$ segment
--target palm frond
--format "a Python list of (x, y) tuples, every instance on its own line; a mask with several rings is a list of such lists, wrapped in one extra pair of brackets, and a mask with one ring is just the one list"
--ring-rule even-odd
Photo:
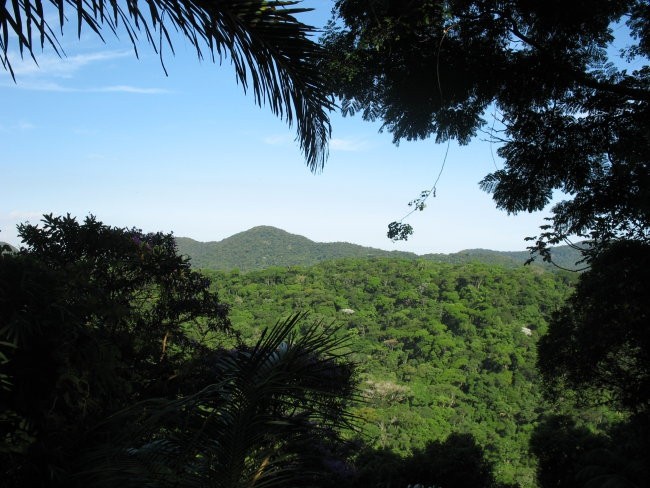
[[(230, 57), (238, 79), (245, 91), (252, 90), (256, 104), (268, 105), (273, 113), (297, 128), (297, 138), (311, 171), (318, 171), (324, 166), (331, 129), (327, 112), (333, 108), (333, 101), (327, 90), (324, 77), (317, 65), (323, 54), (320, 46), (309, 38), (315, 29), (297, 20), (296, 16), (310, 9), (296, 7), (299, 2), (288, 0), (143, 0), (128, 0), (126, 5), (118, 0), (49, 0), (58, 13), (58, 26), (61, 30), (68, 21), (66, 14), (68, 10), (76, 12), (77, 35), (81, 35), (82, 26), (88, 28), (101, 38), (103, 28), (115, 34), (121, 29), (126, 32), (136, 52), (141, 36), (158, 52), (163, 62), (163, 50), (166, 46), (173, 52), (172, 36), (176, 30), (194, 46), (197, 55), (201, 60), (207, 52), (212, 59)], [(36, 47), (48, 45), (59, 55), (64, 54), (57, 37), (47, 20), (42, 0), (14, 0), (0, 4), (0, 61), (15, 79), (10, 57), (10, 43), (16, 41), (21, 57), (26, 53), (36, 61)]]
[(351, 418), (346, 412), (346, 402), (354, 396), (353, 369), (345, 359), (345, 340), (335, 336), (330, 328), (315, 324), (297, 334), (296, 325), (304, 316), (295, 315), (266, 330), (254, 348), (220, 352), (213, 358), (212, 369), (216, 381), (195, 394), (178, 399), (160, 399), (143, 402), (114, 416), (102, 428), (110, 440), (99, 448), (89, 451), (80, 474), (84, 486), (174, 486), (259, 487), (286, 486), (298, 480), (317, 476), (307, 461), (309, 447), (329, 439), (335, 441), (338, 429), (351, 424)]

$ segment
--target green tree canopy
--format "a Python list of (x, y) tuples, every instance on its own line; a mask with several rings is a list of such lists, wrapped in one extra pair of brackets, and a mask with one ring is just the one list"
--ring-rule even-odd
[(297, 1), (277, 0), (221, 0), (210, 2), (191, 0), (154, 0), (122, 2), (117, 0), (63, 1), (18, 0), (0, 5), (0, 61), (13, 77), (11, 45), (16, 43), (21, 56), (27, 54), (37, 61), (37, 48), (51, 47), (57, 54), (64, 54), (56, 31), (69, 23), (75, 24), (79, 38), (83, 28), (101, 37), (106, 30), (115, 34), (124, 30), (136, 51), (141, 37), (159, 53), (163, 62), (163, 48), (174, 52), (172, 40), (178, 31), (194, 47), (199, 60), (205, 56), (222, 59), (229, 56), (235, 68), (237, 79), (245, 90), (252, 89), (257, 104), (268, 104), (273, 113), (297, 128), (297, 137), (308, 164), (313, 171), (320, 169), (326, 160), (330, 128), (327, 111), (334, 106), (325, 88), (324, 76), (316, 65), (322, 54), (320, 46), (311, 39), (314, 29), (298, 21), (295, 16), (308, 10), (296, 7)]
[[(539, 2), (516, 0), (494, 2), (461, 0), (404, 2), (387, 0), (337, 0), (335, 16), (323, 40), (331, 55), (328, 67), (336, 94), (341, 98), (344, 113), (361, 112), (366, 120), (380, 120), (396, 141), (434, 137), (438, 143), (454, 139), (465, 145), (483, 131), (499, 145), (498, 153), (504, 161), (503, 168), (485, 176), (480, 186), (492, 194), (498, 207), (510, 213), (539, 210), (550, 202), (555, 189), (570, 197), (553, 208), (552, 226), (546, 227), (536, 243), (538, 251), (571, 235), (593, 238), (598, 244), (618, 237), (648, 241), (650, 220), (648, 155), (650, 151), (650, 67), (646, 62), (650, 52), (650, 6), (641, 0), (563, 2), (558, 0)], [(615, 64), (609, 54), (616, 27), (629, 30), (632, 42), (621, 54), (627, 60), (637, 60), (633, 71), (621, 61)], [(411, 227), (398, 221), (389, 228), (389, 237), (407, 238)], [(414, 203), (418, 209), (429, 195), (427, 191)]]

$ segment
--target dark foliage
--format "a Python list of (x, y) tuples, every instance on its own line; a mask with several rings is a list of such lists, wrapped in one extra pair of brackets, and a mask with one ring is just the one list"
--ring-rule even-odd
[(579, 425), (574, 418), (564, 416), (549, 416), (538, 425), (531, 439), (531, 450), (539, 460), (537, 480), (541, 488), (571, 488), (576, 486), (629, 488), (638, 487), (647, 487), (650, 478), (649, 433), (647, 419), (641, 416), (633, 417), (628, 421), (611, 427), (604, 432), (597, 433), (583, 425)]
[[(380, 120), (396, 141), (434, 137), (438, 143), (454, 139), (465, 145), (482, 130), (498, 145), (505, 167), (483, 178), (481, 188), (493, 194), (496, 205), (510, 213), (539, 210), (549, 203), (555, 189), (572, 197), (554, 207), (551, 225), (543, 230), (533, 248), (544, 254), (547, 243), (556, 244), (573, 234), (589, 238), (599, 246), (617, 238), (648, 241), (650, 170), (648, 159), (650, 152), (650, 69), (647, 64), (631, 71), (614, 64), (607, 54), (614, 37), (614, 25), (627, 26), (633, 41), (624, 54), (643, 63), (649, 56), (650, 12), (646, 2), (635, 0), (604, 1), (542, 2), (428, 1), (338, 0), (324, 42), (331, 55), (328, 65), (334, 90), (341, 99), (344, 113), (361, 112), (366, 120)], [(408, 238), (410, 225), (394, 221), (388, 232), (395, 238)]]
[(541, 339), (539, 347), (539, 368), (555, 398), (561, 395), (566, 386), (586, 394), (586, 401), (603, 401), (603, 393), (608, 393), (612, 402), (617, 406), (635, 412), (648, 412), (650, 405), (650, 288), (650, 245), (632, 241), (623, 241), (611, 246), (593, 261), (591, 269), (582, 275), (575, 292), (551, 322), (548, 335)]
[[(313, 486), (334, 472), (325, 460), (341, 463), (339, 427), (350, 425), (345, 403), (354, 395), (354, 368), (345, 360), (344, 341), (319, 323), (297, 326), (305, 317), (296, 315), (266, 330), (251, 348), (232, 338), (227, 306), (220, 302), (208, 278), (190, 269), (188, 260), (177, 255), (173, 236), (108, 227), (89, 216), (81, 225), (73, 218), (49, 216), (43, 218), (43, 226), (22, 225), (18, 230), (26, 246), (19, 253), (0, 255), (0, 465), (4, 472), (3, 486), (126, 486), (282, 486), (290, 479), (295, 486)], [(236, 341), (236, 349), (222, 347)]]
[(304, 328), (300, 335), (296, 333), (297, 325), (305, 316), (295, 315), (264, 331), (254, 347), (241, 347), (237, 350), (215, 350), (207, 360), (213, 382), (204, 388), (175, 399), (158, 398), (137, 403), (110, 418), (97, 429), (111, 434), (109, 443), (97, 446), (83, 456), (82, 470), (74, 477), (81, 486), (111, 487), (116, 486), (201, 487), (208, 486), (228, 488), (251, 486), (320, 486), (323, 477), (336, 475), (327, 464), (328, 457), (342, 463), (334, 453), (340, 443), (338, 432), (342, 426), (349, 426), (350, 418), (346, 411), (346, 403), (354, 394), (353, 368), (345, 361), (341, 349), (346, 340), (335, 337), (332, 330), (317, 323)]
[(89, 428), (101, 419), (135, 401), (154, 396), (167, 396), (190, 390), (205, 382), (190, 366), (209, 352), (206, 338), (229, 330), (228, 309), (209, 288), (210, 281), (190, 269), (187, 261), (176, 255), (173, 236), (107, 227), (90, 216), (80, 225), (74, 218), (45, 216), (42, 226), (21, 225), (19, 231), (26, 246), (18, 254), (3, 255), (0, 261), (0, 345), (4, 358), (1, 371), (3, 381), (2, 402), (2, 466), (9, 484), (38, 486), (48, 481), (54, 483), (68, 469), (74, 455), (89, 439)]
[(177, 255), (173, 236), (108, 227), (90, 216), (80, 225), (73, 217), (44, 216), (43, 226), (22, 225), (18, 230), (26, 246), (18, 253), (0, 256), (0, 429), (0, 465), (4, 471), (3, 486), (202, 486), (282, 486), (290, 479), (293, 486), (312, 486), (335, 472), (327, 463), (341, 463), (339, 428), (350, 425), (345, 403), (354, 395), (354, 370), (345, 359), (345, 339), (337, 338), (327, 326), (301, 324), (305, 317), (296, 315), (263, 332), (254, 346), (222, 347), (233, 341), (227, 306), (220, 302), (207, 277), (191, 270), (187, 259)]
[(409, 456), (403, 458), (387, 450), (374, 451), (368, 450), (360, 454), (358, 462), (363, 468), (358, 472), (354, 481), (354, 486), (377, 487), (404, 487), (411, 486), (457, 488), (473, 487), (478, 488), (504, 488), (508, 486), (496, 482), (492, 473), (493, 467), (485, 458), (483, 451), (470, 434), (451, 434), (445, 441), (428, 442), (424, 449), (417, 449)]

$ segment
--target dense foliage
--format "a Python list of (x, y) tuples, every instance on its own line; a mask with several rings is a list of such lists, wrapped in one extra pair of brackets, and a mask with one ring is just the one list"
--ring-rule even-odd
[[(608, 295), (619, 301), (615, 285), (594, 302), (575, 300), (562, 304), (577, 276), (530, 267), (509, 268), (479, 263), (445, 264), (419, 259), (375, 258), (329, 261), (310, 267), (271, 268), (244, 274), (239, 271), (192, 271), (187, 260), (177, 255), (173, 236), (107, 227), (90, 216), (81, 224), (71, 217), (45, 216), (42, 226), (23, 225), (19, 230), (27, 247), (0, 257), (0, 458), (6, 486), (264, 486), (375, 487), (415, 485), (455, 487), (564, 486), (612, 484), (642, 486), (647, 476), (647, 435), (650, 431), (644, 411), (644, 385), (636, 383), (646, 362), (606, 364), (623, 356), (603, 356), (604, 367), (592, 371), (595, 379), (610, 371), (631, 372), (628, 382), (584, 391), (581, 410), (575, 410), (575, 399), (565, 384), (579, 391), (586, 374), (573, 368), (582, 359), (568, 355), (556, 364), (537, 358), (536, 344), (557, 349), (568, 341), (548, 326), (549, 318), (598, 313)], [(599, 270), (612, 264), (602, 256), (579, 284), (577, 294), (602, 285)], [(643, 336), (608, 335), (609, 329), (593, 330), (623, 350), (640, 349)], [(631, 303), (637, 303), (645, 275), (632, 275), (624, 263), (615, 263), (630, 280)], [(629, 415), (593, 405), (610, 396), (634, 411)], [(560, 394), (549, 403), (544, 399), (535, 361), (539, 361), (549, 387)], [(607, 312), (628, 322), (645, 312), (627, 307)], [(312, 321), (294, 314), (309, 311)], [(630, 257), (642, 258), (645, 248)]]
[(177, 392), (194, 386), (191, 374), (181, 382), (175, 381), (186, 365), (203, 357), (208, 351), (184, 326), (204, 316), (195, 336), (228, 330), (227, 308), (208, 287), (208, 279), (190, 270), (188, 263), (176, 255), (173, 236), (161, 234), (143, 235), (140, 231), (108, 228), (90, 216), (81, 226), (74, 218), (45, 216), (43, 227), (23, 225), (19, 230), (27, 248), (19, 254), (4, 255), (1, 263), (0, 328), (3, 352), (7, 358), (1, 369), (6, 386), (3, 395), (3, 441), (9, 450), (2, 463), (8, 479), (39, 484), (39, 480), (57, 477), (66, 467), (71, 453), (87, 434), (90, 427), (109, 414), (143, 398)]
[(606, 394), (611, 403), (617, 407), (635, 412), (648, 412), (650, 405), (650, 307), (648, 288), (650, 280), (650, 245), (625, 241), (616, 244), (595, 259), (590, 270), (583, 274), (575, 292), (554, 319), (549, 334), (540, 342), (540, 369), (556, 398), (567, 387), (580, 392), (588, 397), (598, 397), (602, 402)]
[[(643, 0), (595, 1), (456, 1), (338, 0), (324, 42), (331, 55), (327, 68), (331, 71), (332, 88), (342, 100), (344, 113), (362, 112), (364, 119), (380, 120), (396, 141), (434, 137), (439, 142), (455, 139), (466, 144), (484, 130), (497, 145), (504, 167), (485, 177), (480, 186), (492, 193), (497, 206), (509, 212), (540, 210), (551, 201), (554, 190), (562, 190), (568, 199), (553, 208), (552, 225), (540, 235), (537, 249), (543, 251), (547, 242), (556, 243), (573, 235), (587, 236), (600, 245), (617, 238), (647, 241), (650, 218), (648, 207), (650, 137), (648, 122), (650, 118), (650, 6)], [(615, 28), (629, 31), (630, 42), (617, 62), (610, 54)], [(408, 237), (409, 225), (396, 222), (390, 229), (391, 237)], [(636, 69), (626, 67), (626, 61), (637, 60)], [(414, 203), (421, 209), (421, 198)]]
[[(459, 442), (456, 460), (476, 466), (477, 456), (463, 457), (472, 444), (484, 455), (490, 474), (499, 481), (534, 487), (536, 459), (528, 453), (528, 441), (538, 420), (546, 410), (535, 365), (537, 339), (546, 332), (548, 319), (569, 292), (573, 276), (527, 268), (511, 269), (481, 264), (449, 265), (410, 260), (374, 258), (332, 261), (309, 267), (274, 268), (243, 274), (239, 272), (205, 272), (219, 284), (220, 296), (231, 305), (231, 319), (244, 338), (254, 341), (259, 332), (246, 324), (264, 323), (295, 310), (305, 310), (340, 325), (342, 333), (351, 338), (352, 360), (357, 363), (362, 377), (361, 389), (365, 400), (353, 412), (360, 418), (361, 440), (367, 447), (358, 461), (358, 486), (385, 486), (391, 478), (399, 486), (423, 481), (406, 475), (410, 470), (406, 455), (422, 461), (430, 454)], [(443, 462), (438, 460), (437, 476), (441, 476)]]
[(332, 472), (322, 462), (322, 452), (336, 448), (338, 427), (346, 422), (345, 399), (352, 395), (352, 369), (340, 359), (341, 342), (321, 326), (302, 323), (302, 334), (296, 335), (298, 317), (293, 317), (260, 334), (259, 340), (246, 346), (237, 341), (227, 316), (228, 308), (210, 288), (210, 280), (190, 268), (188, 261), (177, 254), (173, 236), (108, 227), (89, 216), (81, 225), (74, 218), (45, 216), (42, 227), (25, 224), (18, 229), (26, 247), (18, 253), (0, 254), (0, 460), (4, 486), (191, 486), (240, 487), (254, 479), (267, 486), (282, 484), (289, 475), (308, 484), (323, 473)]
[[(313, 30), (295, 20), (291, 1), (147, 2), (144, 10), (136, 3), (53, 1), (61, 30), (68, 21), (67, 9), (76, 12), (77, 27), (124, 29), (135, 46), (138, 32), (160, 51), (164, 40), (171, 46), (168, 25), (181, 31), (200, 55), (229, 53), (244, 88), (251, 84), (257, 103), (268, 101), (273, 112), (296, 124), (300, 143), (311, 169), (320, 169), (326, 156), (331, 102), (322, 74), (327, 71), (345, 112), (362, 111), (365, 118), (381, 120), (397, 141), (430, 137), (467, 143), (482, 129), (498, 144), (504, 166), (480, 182), (502, 209), (512, 213), (542, 209), (559, 189), (566, 195), (531, 248), (548, 258), (547, 247), (575, 235), (591, 239), (590, 266), (565, 306), (558, 305), (567, 293), (567, 277), (534, 270), (509, 271), (479, 265), (437, 266), (421, 261), (349, 260), (307, 268), (271, 269), (256, 273), (212, 273), (222, 281), (239, 331), (248, 344), (225, 350), (214, 346), (235, 343), (224, 307), (206, 280), (178, 256), (172, 236), (106, 227), (89, 217), (81, 226), (72, 218), (45, 217), (44, 227), (21, 226), (26, 250), (0, 254), (0, 461), (7, 486), (233, 486), (324, 485), (336, 471), (335, 485), (386, 486), (420, 483), (447, 486), (492, 486), (505, 483), (533, 486), (648, 486), (649, 434), (648, 282), (650, 111), (650, 6), (643, 0), (559, 2), (456, 0), (449, 1), (339, 0), (323, 43), (332, 56), (323, 62), (321, 49), (307, 37)], [(0, 8), (0, 61), (11, 73), (10, 42), (33, 57), (46, 43), (59, 53), (58, 39), (41, 2), (16, 1)], [(346, 477), (337, 430), (345, 423), (344, 403), (351, 394), (352, 369), (336, 353), (346, 339), (355, 340), (352, 356), (361, 367), (364, 402), (356, 406), (364, 447), (356, 459), (358, 471)], [(307, 326), (290, 317), (265, 334), (259, 326), (297, 309), (342, 324), (343, 337), (319, 325)], [(632, 39), (616, 65), (609, 54), (616, 26), (625, 28)], [(389, 228), (389, 237), (406, 238), (413, 229), (396, 221)], [(551, 405), (540, 394), (535, 360), (544, 377)], [(418, 210), (435, 190), (435, 185), (412, 203)], [(620, 409), (572, 410), (601, 403)]]
[(236, 268), (242, 271), (267, 268), (274, 266), (311, 265), (325, 260), (348, 257), (390, 256), (409, 257), (417, 257), (412, 253), (394, 251), (394, 252), (342, 242), (330, 243), (318, 243), (299, 235), (292, 234), (278, 228), (267, 226), (258, 226), (232, 236), (218, 242), (200, 242), (185, 238), (177, 238), (177, 244), (180, 252), (189, 256), (194, 268), (230, 270)]

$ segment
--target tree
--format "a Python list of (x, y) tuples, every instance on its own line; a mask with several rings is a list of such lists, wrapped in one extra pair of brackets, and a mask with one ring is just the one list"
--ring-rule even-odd
[(497, 482), (494, 478), (492, 464), (486, 460), (484, 452), (471, 434), (452, 433), (444, 440), (428, 442), (423, 449), (415, 449), (408, 457), (402, 458), (392, 452), (385, 450), (373, 451), (367, 450), (359, 455), (364, 466), (357, 476), (356, 486), (381, 487), (389, 486), (438, 487), (460, 488), (464, 487), (505, 488), (512, 486)]
[[(497, 2), (470, 0), (404, 2), (380, 0), (337, 0), (334, 15), (323, 41), (330, 54), (326, 67), (330, 71), (333, 89), (342, 101), (343, 113), (361, 112), (366, 120), (380, 120), (396, 142), (434, 137), (438, 143), (454, 139), (465, 145), (483, 131), (498, 145), (504, 167), (486, 176), (479, 185), (492, 194), (497, 206), (511, 213), (540, 210), (550, 202), (555, 190), (561, 190), (570, 198), (554, 206), (552, 221), (537, 238), (534, 248), (544, 254), (547, 244), (556, 244), (573, 235), (591, 238), (598, 250), (614, 239), (648, 240), (650, 236), (650, 178), (648, 156), (650, 152), (650, 67), (647, 63), (631, 71), (612, 62), (607, 51), (614, 38), (614, 27), (626, 27), (634, 43), (623, 51), (624, 59), (645, 62), (650, 55), (650, 5), (640, 0), (562, 2), (558, 0), (539, 2), (516, 0)], [(412, 231), (409, 224), (394, 221), (389, 228), (389, 238), (407, 238)], [(435, 193), (435, 186), (410, 203), (417, 209), (423, 209), (425, 200)]]
[[(295, 16), (309, 9), (294, 7), (298, 2), (290, 0), (221, 0), (210, 2), (191, 0), (149, 0), (124, 4), (117, 0), (65, 1), (52, 0), (45, 5), (39, 0), (19, 0), (0, 6), (0, 63), (14, 77), (10, 47), (15, 41), (21, 56), (27, 54), (37, 61), (36, 48), (50, 47), (59, 55), (64, 54), (55, 30), (67, 24), (69, 11), (73, 11), (79, 38), (84, 27), (102, 38), (104, 29), (114, 33), (125, 31), (133, 45), (136, 55), (140, 35), (163, 58), (163, 50), (168, 47), (173, 54), (172, 37), (177, 30), (193, 45), (199, 60), (206, 55), (214, 59), (229, 56), (234, 64), (237, 78), (245, 90), (252, 89), (256, 103), (269, 105), (273, 113), (297, 128), (297, 137), (311, 171), (318, 171), (326, 161), (330, 126), (327, 111), (334, 106), (325, 86), (325, 79), (316, 62), (322, 57), (321, 47), (309, 37), (315, 29), (298, 21)], [(51, 25), (51, 12), (47, 10), (48, 5), (54, 8), (59, 25)]]
[(349, 419), (344, 406), (354, 393), (353, 367), (345, 360), (344, 342), (320, 323), (296, 327), (305, 317), (295, 315), (264, 331), (253, 348), (240, 343), (230, 325), (227, 306), (221, 303), (208, 278), (190, 269), (189, 261), (177, 254), (173, 235), (108, 227), (90, 216), (81, 224), (71, 217), (56, 217), (44, 216), (43, 226), (23, 225), (18, 230), (26, 246), (18, 253), (0, 255), (0, 461), (6, 486), (163, 486), (252, 486), (278, 486), (290, 479), (307, 483), (330, 471), (322, 461), (337, 460), (338, 431)]
[(538, 366), (553, 397), (562, 396), (567, 387), (582, 393), (587, 399), (596, 397), (602, 401), (603, 393), (607, 394), (611, 403), (617, 408), (636, 413), (650, 411), (650, 303), (648, 289), (650, 277), (650, 245), (637, 242), (623, 241), (613, 245), (594, 259), (590, 270), (583, 274), (575, 292), (551, 321), (548, 334), (540, 340)]
[(596, 432), (571, 417), (560, 415), (553, 415), (544, 419), (537, 425), (530, 444), (531, 452), (535, 454), (539, 461), (537, 480), (542, 488), (555, 488), (579, 486), (618, 487), (646, 486), (649, 478), (648, 427), (647, 418), (633, 417), (629, 423), (610, 426), (607, 432)]
[(207, 279), (191, 269), (187, 260), (177, 255), (173, 236), (164, 234), (144, 234), (138, 230), (107, 227), (90, 216), (81, 224), (71, 217), (56, 217), (44, 216), (43, 226), (21, 225), (18, 232), (27, 246), (18, 253), (0, 255), (0, 351), (4, 356), (0, 369), (2, 381), (0, 408), (1, 430), (0, 460), (8, 484), (39, 486), (47, 480), (55, 484), (68, 469), (81, 444), (96, 442), (89, 433), (90, 426), (133, 403), (147, 398), (175, 396), (206, 385), (203, 362), (215, 338), (230, 331), (227, 306), (220, 302)]
[(296, 326), (305, 319), (304, 315), (294, 315), (265, 331), (254, 347), (215, 351), (209, 360), (214, 382), (202, 389), (177, 399), (155, 399), (135, 404), (108, 419), (99, 429), (110, 432), (109, 443), (97, 446), (83, 457), (82, 468), (76, 476), (82, 486), (168, 486), (173, 487), (212, 486), (222, 488), (262, 486), (319, 486), (337, 473), (330, 466), (339, 461), (336, 451), (341, 442), (338, 436), (340, 427), (350, 425), (345, 403), (354, 395), (353, 370), (349, 363), (341, 360), (345, 339), (336, 338), (331, 329), (316, 322), (297, 335)]

